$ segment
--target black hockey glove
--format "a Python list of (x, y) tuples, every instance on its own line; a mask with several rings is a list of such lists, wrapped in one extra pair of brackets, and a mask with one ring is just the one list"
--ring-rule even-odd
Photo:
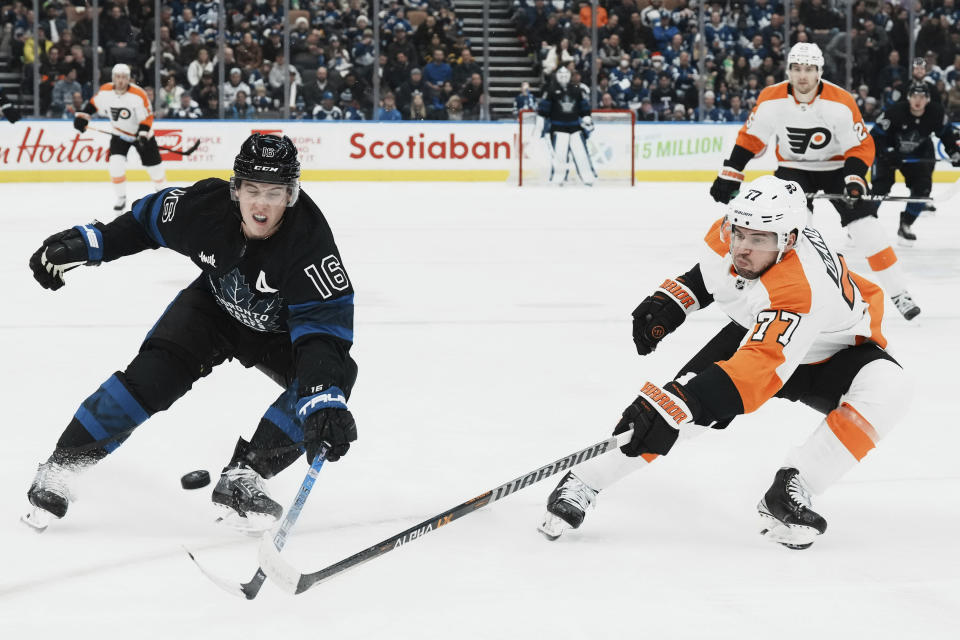
[(42, 245), (30, 258), (29, 265), (36, 280), (46, 289), (56, 290), (65, 285), (64, 272), (81, 265), (98, 265), (102, 259), (103, 253), (102, 237), (98, 228), (92, 224), (82, 227), (75, 227), (50, 236), (44, 241)]
[(679, 426), (693, 422), (695, 412), (699, 411), (699, 404), (677, 381), (666, 383), (662, 389), (649, 382), (645, 383), (639, 396), (624, 410), (622, 418), (614, 430), (614, 436), (633, 429), (633, 435), (629, 443), (621, 447), (621, 451), (630, 458), (645, 454), (667, 455), (679, 437)]
[(845, 195), (845, 202), (849, 208), (853, 208), (856, 204), (867, 192), (867, 187), (866, 182), (863, 177), (852, 173), (844, 178), (845, 185), (844, 189)]
[(727, 204), (739, 190), (744, 178), (743, 172), (729, 166), (725, 162), (724, 166), (719, 172), (718, 176), (713, 183), (710, 190), (710, 194), (714, 200), (723, 204)]
[(685, 320), (688, 313), (700, 308), (693, 294), (683, 284), (667, 279), (656, 292), (644, 299), (633, 312), (633, 338), (638, 354), (642, 356), (647, 355), (654, 351), (661, 340), (678, 328)]
[(89, 117), (82, 115), (77, 114), (73, 121), (73, 125), (76, 130), (82, 133), (87, 129), (89, 122)]
[(0, 108), (5, 118), (11, 123), (15, 123), (21, 119), (21, 113), (18, 107), (10, 103), (4, 103)]
[(351, 413), (347, 408), (345, 394), (336, 386), (327, 388), (299, 401), (297, 411), (302, 421), (307, 460), (311, 463), (325, 441), (329, 446), (326, 460), (333, 462), (338, 460), (348, 452), (351, 443), (357, 439), (357, 430), (355, 421)]

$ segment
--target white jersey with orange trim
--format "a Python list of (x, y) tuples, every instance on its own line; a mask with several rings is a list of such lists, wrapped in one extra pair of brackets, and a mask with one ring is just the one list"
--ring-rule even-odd
[(720, 236), (721, 219), (711, 229), (705, 238), (708, 248), (699, 264), (704, 285), (715, 301), (731, 319), (748, 329), (748, 333), (735, 354), (729, 359), (717, 363), (729, 377), (739, 392), (745, 413), (755, 410), (775, 394), (791, 376), (799, 365), (824, 361), (846, 347), (871, 340), (883, 349), (887, 343), (880, 330), (883, 313), (883, 292), (877, 285), (848, 270), (844, 258), (829, 248), (818, 231), (810, 227), (804, 231), (796, 246), (758, 278), (749, 281), (736, 274), (728, 244)]
[(113, 83), (106, 83), (100, 87), (99, 92), (89, 101), (97, 110), (98, 114), (109, 119), (113, 128), (115, 135), (129, 142), (134, 142), (141, 124), (151, 128), (154, 119), (147, 94), (141, 87), (131, 83), (126, 91), (120, 94), (113, 90)]
[(818, 93), (812, 102), (805, 104), (797, 101), (788, 80), (765, 88), (760, 94), (753, 110), (738, 134), (736, 144), (749, 150), (755, 155), (761, 152), (771, 138), (776, 136), (776, 154), (781, 166), (816, 171), (840, 169), (848, 157), (858, 157), (868, 168), (874, 162), (875, 148), (873, 139), (852, 96), (842, 88), (827, 81), (822, 81)]

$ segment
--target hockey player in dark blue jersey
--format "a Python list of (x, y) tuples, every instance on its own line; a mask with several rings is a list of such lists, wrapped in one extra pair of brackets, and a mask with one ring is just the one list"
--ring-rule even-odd
[(542, 135), (549, 135), (553, 153), (550, 183), (561, 185), (565, 182), (568, 171), (568, 158), (572, 156), (575, 167), (582, 182), (590, 187), (598, 179), (585, 145), (586, 138), (594, 128), (589, 103), (580, 88), (571, 83), (571, 72), (565, 67), (560, 67), (556, 72), (553, 80), (545, 91), (536, 111), (543, 119), (543, 128)]
[[(914, 82), (908, 89), (906, 99), (898, 102), (887, 108), (879, 115), (871, 131), (877, 151), (871, 177), (871, 187), (875, 195), (887, 195), (895, 180), (896, 170), (901, 172), (912, 197), (928, 197), (932, 188), (932, 176), (936, 162), (931, 134), (935, 134), (942, 142), (944, 152), (955, 167), (960, 166), (960, 150), (955, 130), (941, 103), (931, 101), (930, 85), (925, 82)], [(925, 207), (924, 203), (908, 203), (900, 215), (898, 234), (900, 245), (911, 246), (917, 239), (911, 227)]]
[(222, 508), (227, 522), (245, 530), (265, 530), (282, 515), (282, 507), (269, 497), (262, 481), (287, 467), (305, 452), (311, 461), (325, 442), (329, 445), (327, 460), (334, 461), (345, 455), (358, 432), (347, 403), (358, 369), (349, 354), (353, 338), (353, 290), (326, 220), (314, 202), (299, 187), (300, 168), (295, 147), (288, 137), (254, 134), (243, 143), (230, 182), (209, 178), (185, 189), (168, 188), (137, 201), (131, 210), (107, 224), (96, 222), (67, 229), (46, 239), (29, 261), (35, 280), (53, 291), (63, 286), (65, 272), (79, 265), (97, 265), (145, 250), (166, 247), (191, 258), (202, 274), (179, 293), (154, 326), (129, 365), (108, 378), (76, 411), (47, 461), (41, 464), (27, 495), (33, 508), (23, 521), (41, 530), (68, 511), (73, 478), (114, 451), (150, 416), (169, 407), (215, 367), (229, 358), (259, 369), (284, 389), (265, 412), (249, 442), (241, 437), (213, 492), (213, 502)]

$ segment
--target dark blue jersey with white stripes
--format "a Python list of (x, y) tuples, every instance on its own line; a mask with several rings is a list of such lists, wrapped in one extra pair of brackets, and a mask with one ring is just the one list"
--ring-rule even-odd
[(289, 333), (297, 360), (298, 377), (304, 386), (339, 384), (338, 376), (353, 340), (353, 288), (325, 218), (314, 202), (302, 191), (294, 207), (288, 208), (277, 231), (267, 239), (249, 240), (242, 233), (238, 206), (231, 198), (228, 181), (208, 178), (184, 189), (168, 188), (135, 201), (131, 210), (106, 225), (97, 225), (105, 263), (146, 249), (166, 247), (190, 258), (203, 273), (189, 287), (209, 290), (224, 313), (254, 332)]

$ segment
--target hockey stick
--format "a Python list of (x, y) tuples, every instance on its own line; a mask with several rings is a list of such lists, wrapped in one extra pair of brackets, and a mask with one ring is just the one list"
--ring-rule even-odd
[(630, 430), (585, 448), (496, 487), (363, 550), (332, 565), (311, 573), (302, 573), (280, 557), (279, 549), (264, 537), (259, 548), (259, 558), (261, 569), (281, 588), (293, 594), (299, 594), (338, 574), (421, 538), (429, 533), (479, 509), (581, 463), (627, 444), (634, 433)]
[[(266, 543), (279, 553), (285, 545), (286, 537), (298, 518), (309, 494), (313, 487), (317, 476), (325, 461), (329, 446), (323, 444), (320, 451), (309, 468), (292, 505), (287, 512), (283, 522), (270, 542)], [(193, 552), (185, 547), (187, 553), (204, 575), (216, 584), (228, 592), (252, 600), (257, 596), (265, 580), (266, 576), (263, 569), (259, 567), (250, 581), (240, 584), (234, 583), (221, 578), (207, 570), (197, 559)], [(269, 539), (268, 535), (264, 535), (264, 542)]]
[[(931, 197), (891, 196), (885, 195), (874, 195), (866, 194), (858, 199), (869, 202), (916, 202), (931, 203), (935, 199)], [(844, 194), (837, 194), (817, 193), (807, 197), (814, 199), (843, 200), (847, 200), (850, 198)]]
[[(175, 153), (182, 156), (189, 156), (200, 146), (200, 140), (197, 138), (191, 146), (184, 150), (158, 145), (158, 150)], [(109, 135), (116, 135), (113, 132), (89, 125), (85, 129)]]

